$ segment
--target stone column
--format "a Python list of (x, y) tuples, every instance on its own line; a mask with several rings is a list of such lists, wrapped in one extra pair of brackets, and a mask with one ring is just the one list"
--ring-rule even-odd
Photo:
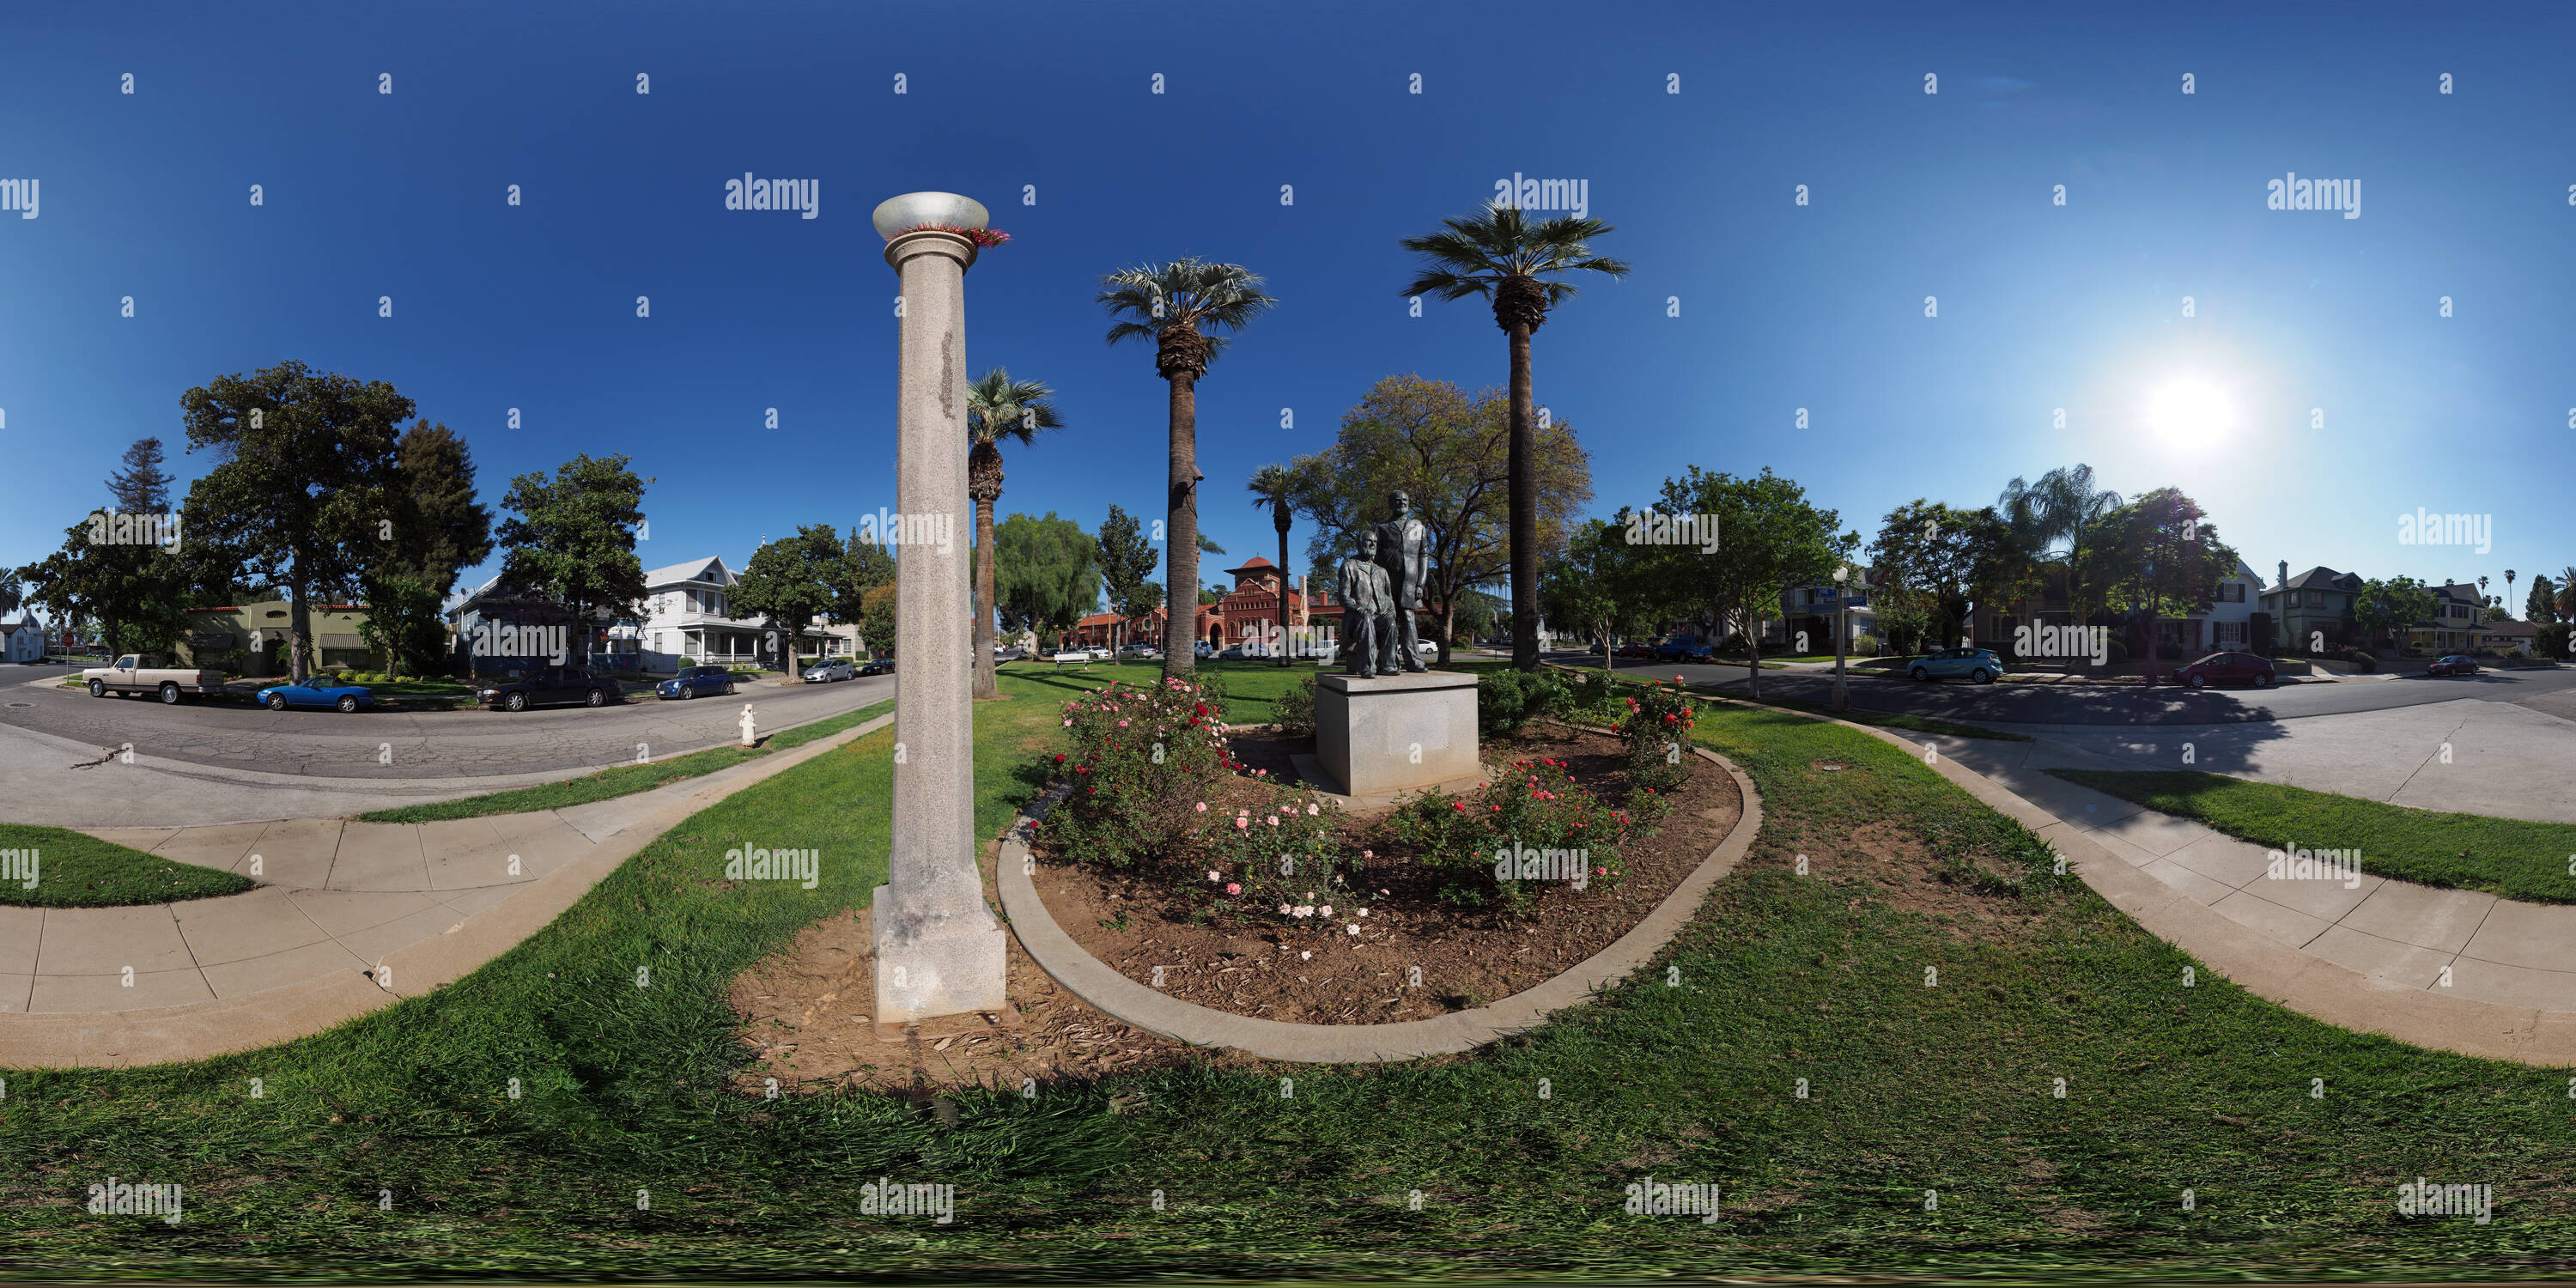
[(891, 199), (874, 216), (903, 297), (898, 363), (897, 508), (899, 512), (895, 757), (889, 883), (877, 889), (874, 910), (876, 1017), (880, 1037), (920, 1019), (977, 1012), (1007, 1013), (1004, 932), (982, 898), (973, 817), (971, 525), (968, 521), (963, 277), (978, 251), (967, 238), (922, 225), (984, 226), (984, 207), (951, 194), (917, 193)]

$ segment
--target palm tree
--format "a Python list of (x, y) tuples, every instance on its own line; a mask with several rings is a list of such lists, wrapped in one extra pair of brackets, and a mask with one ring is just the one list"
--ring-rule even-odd
[[(1290, 497), (1295, 485), (1294, 475), (1285, 467), (1275, 463), (1261, 467), (1246, 484), (1253, 496), (1255, 508), (1268, 507), (1278, 540), (1279, 563), (1279, 624), (1284, 633), (1291, 621), (1287, 578), (1288, 558), (1288, 535), (1291, 525)], [(1278, 666), (1291, 666), (1291, 650), (1284, 646), (1284, 638), (1278, 654)]]
[(2089, 615), (2090, 599), (2085, 593), (2080, 562), (2088, 537), (2102, 520), (2125, 503), (2118, 493), (2094, 487), (2095, 475), (2088, 463), (2049, 470), (2033, 485), (2017, 477), (2010, 481), (2000, 497), (1998, 509), (2015, 531), (2037, 538), (2041, 546), (2063, 539), (2070, 615), (2075, 624), (2083, 624)]
[(1443, 220), (1446, 231), (1404, 239), (1400, 245), (1426, 259), (1418, 278), (1401, 293), (1407, 296), (1435, 295), (1450, 302), (1478, 295), (1489, 299), (1498, 325), (1509, 337), (1510, 434), (1508, 464), (1511, 583), (1514, 611), (1514, 666), (1534, 672), (1538, 665), (1538, 507), (1530, 341), (1551, 308), (1578, 293), (1572, 285), (1542, 277), (1580, 269), (1620, 277), (1630, 270), (1622, 261), (1593, 255), (1586, 242), (1614, 230), (1599, 220), (1562, 216), (1531, 224), (1518, 208), (1492, 204), (1476, 217)]
[(1194, 670), (1194, 608), (1177, 597), (1178, 586), (1198, 586), (1199, 536), (1196, 519), (1195, 384), (1228, 342), (1229, 337), (1207, 334), (1202, 327), (1238, 331), (1277, 301), (1259, 292), (1264, 280), (1241, 265), (1186, 258), (1165, 263), (1140, 265), (1106, 274), (1097, 300), (1117, 322), (1107, 331), (1107, 343), (1150, 339), (1156, 344), (1156, 371), (1169, 382), (1169, 475), (1166, 585), (1176, 590), (1169, 596), (1163, 674), (1174, 677)]
[(2514, 606), (2512, 602), (2513, 584), (2517, 575), (2516, 570), (2508, 568), (2504, 573), (2508, 586), (2508, 592), (2504, 602), (2510, 616)]
[(970, 444), (968, 491), (975, 504), (975, 541), (977, 558), (975, 596), (973, 698), (988, 699), (999, 697), (994, 659), (995, 572), (993, 514), (1004, 480), (999, 442), (1006, 439), (1029, 445), (1038, 431), (1063, 425), (1051, 402), (1052, 390), (1040, 381), (1014, 381), (1003, 367), (994, 367), (969, 384), (967, 392), (968, 428)]
[(2557, 610), (2561, 621), (2576, 620), (2576, 564), (2562, 569), (2555, 597)]

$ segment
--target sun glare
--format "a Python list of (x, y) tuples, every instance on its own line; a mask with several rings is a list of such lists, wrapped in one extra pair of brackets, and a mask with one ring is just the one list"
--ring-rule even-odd
[(2148, 407), (2146, 421), (2168, 444), (2196, 448), (2209, 445), (2234, 424), (2233, 410), (2222, 392), (2207, 382), (2195, 379), (2172, 381), (2156, 393)]

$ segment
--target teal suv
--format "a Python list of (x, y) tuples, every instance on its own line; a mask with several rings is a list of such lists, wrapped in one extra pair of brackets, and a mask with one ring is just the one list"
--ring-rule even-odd
[(1965, 678), (1979, 684), (1987, 684), (2006, 672), (2006, 666), (2000, 656), (1991, 650), (1976, 648), (1954, 648), (1935, 652), (1915, 660), (1907, 670), (1912, 680), (1925, 681), (1952, 678)]

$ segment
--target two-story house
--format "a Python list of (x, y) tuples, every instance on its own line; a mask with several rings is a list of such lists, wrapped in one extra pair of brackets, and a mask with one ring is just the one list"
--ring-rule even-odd
[(2261, 611), (2270, 616), (2278, 645), (2286, 652), (2305, 653), (2318, 643), (2333, 645), (2356, 643), (2358, 634), (2353, 605), (2365, 582), (2359, 576), (2318, 566), (2292, 579), (2286, 561), (2280, 561), (2278, 584), (2260, 592)]
[[(718, 557), (708, 557), (647, 571), (643, 618), (619, 622), (610, 630), (611, 650), (639, 653), (641, 670), (674, 671), (683, 656), (698, 664), (733, 664), (782, 665), (786, 642), (781, 628), (763, 616), (739, 617), (732, 614), (730, 596), (738, 577)], [(843, 643), (827, 627), (810, 622), (798, 628), (797, 654), (808, 658), (825, 655)]]
[(2416, 622), (2402, 628), (2408, 650), (2435, 655), (2473, 652), (2489, 647), (2490, 630), (2482, 620), (2485, 603), (2484, 593), (2474, 583), (2454, 583), (2433, 587), (2435, 606), (2433, 618)]

